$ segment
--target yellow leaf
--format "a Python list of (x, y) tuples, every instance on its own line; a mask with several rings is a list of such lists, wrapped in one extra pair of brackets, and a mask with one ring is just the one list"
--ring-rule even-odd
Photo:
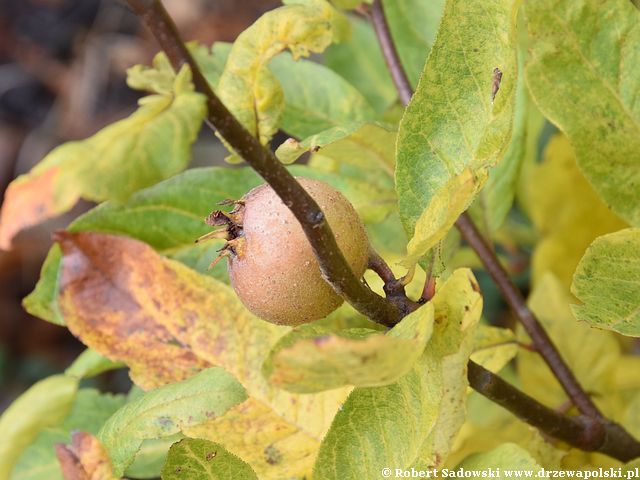
[(572, 149), (566, 137), (559, 134), (552, 138), (546, 148), (543, 162), (531, 168), (531, 173), (527, 180), (526, 201), (532, 221), (542, 236), (542, 240), (537, 245), (533, 255), (533, 282), (535, 286), (547, 272), (553, 273), (566, 287), (570, 286), (574, 270), (586, 249), (597, 236), (624, 228), (626, 224), (607, 208), (578, 169)]
[(302, 3), (287, 5), (266, 13), (240, 35), (234, 43), (218, 85), (217, 92), (224, 104), (246, 128), (264, 144), (268, 143), (278, 127), (284, 108), (284, 97), (282, 89), (276, 77), (267, 68), (269, 61), (277, 54), (288, 48), (295, 59), (314, 53), (322, 52), (331, 42), (342, 37), (349, 25), (345, 17), (324, 0), (309, 0)]
[(483, 184), (487, 176), (487, 169), (480, 169), (474, 174), (470, 168), (465, 168), (461, 173), (450, 178), (442, 188), (436, 193), (418, 219), (415, 226), (414, 234), (407, 247), (408, 252), (403, 264), (409, 268), (417, 263), (419, 259), (440, 241), (452, 227), (461, 213), (466, 210), (474, 199), (479, 187)]

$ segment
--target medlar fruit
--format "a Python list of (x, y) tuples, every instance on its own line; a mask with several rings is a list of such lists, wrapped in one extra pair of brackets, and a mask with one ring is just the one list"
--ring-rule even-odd
[[(249, 310), (262, 319), (281, 325), (297, 325), (325, 317), (339, 306), (343, 300), (322, 277), (319, 266), (309, 243), (298, 221), (268, 184), (254, 188), (238, 201), (225, 200), (224, 204), (234, 204), (234, 209), (229, 213), (214, 211), (207, 219), (207, 223), (213, 226), (224, 226), (223, 230), (209, 233), (203, 237), (225, 237), (227, 241), (220, 254), (227, 257), (231, 283), (239, 298)], [(355, 274), (361, 278), (367, 266), (369, 247), (364, 226), (350, 202), (339, 192), (324, 182), (305, 178), (297, 178), (301, 185), (320, 206), (335, 236), (338, 245)]]

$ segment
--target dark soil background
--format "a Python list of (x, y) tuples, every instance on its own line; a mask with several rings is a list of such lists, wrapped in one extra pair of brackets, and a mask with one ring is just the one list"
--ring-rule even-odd
[[(127, 68), (138, 63), (148, 63), (159, 48), (124, 3), (117, 0), (0, 0), (0, 190), (3, 194), (11, 179), (26, 172), (54, 147), (65, 141), (86, 138), (104, 126), (129, 114), (135, 109), (139, 94), (129, 89), (125, 82)], [(18, 395), (39, 379), (62, 371), (85, 348), (67, 330), (28, 315), (21, 306), (21, 299), (31, 292), (38, 279), (41, 265), (51, 244), (51, 232), (64, 227), (78, 215), (93, 205), (85, 202), (79, 205), (69, 214), (20, 234), (9, 252), (0, 251), (0, 413)], [(164, 0), (164, 4), (175, 20), (185, 40), (197, 40), (210, 44), (215, 41), (231, 41), (264, 12), (280, 4), (277, 0)], [(210, 164), (212, 158), (222, 158), (217, 142), (209, 132), (203, 132), (194, 152), (193, 164)], [(102, 389), (112, 391), (126, 390), (130, 384), (125, 372), (121, 371), (94, 379)]]

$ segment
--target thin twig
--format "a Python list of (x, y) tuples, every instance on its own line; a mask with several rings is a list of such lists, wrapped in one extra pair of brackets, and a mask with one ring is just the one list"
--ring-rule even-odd
[(270, 150), (262, 146), (234, 117), (215, 94), (182, 41), (174, 23), (159, 0), (127, 0), (130, 6), (149, 28), (177, 71), (186, 63), (191, 67), (195, 89), (206, 96), (208, 111), (207, 120), (251, 167), (260, 174), (289, 208), (300, 223), (312, 247), (324, 277), (336, 291), (360, 312), (378, 323), (391, 326), (398, 322), (401, 316), (395, 304), (378, 295), (365, 286), (353, 273), (338, 246), (330, 227), (318, 205), (278, 160)]
[(396, 278), (392, 270), (381, 256), (371, 247), (370, 248), (368, 268), (377, 273), (384, 283), (383, 289), (389, 301), (395, 303), (403, 316), (419, 308), (420, 304), (409, 299), (406, 294), (405, 287), (402, 281)]
[(575, 416), (569, 416), (545, 406), (514, 387), (488, 370), (472, 361), (468, 365), (468, 377), (471, 387), (490, 400), (502, 406), (522, 420), (538, 429), (545, 434), (554, 437), (582, 450), (589, 451), (597, 451), (622, 461), (627, 462), (640, 456), (640, 444), (636, 441), (619, 425), (607, 421), (603, 422), (585, 415)]
[[(456, 225), (465, 240), (473, 248), (505, 298), (511, 308), (530, 336), (536, 348), (550, 368), (571, 400), (581, 413), (597, 419), (603, 419), (602, 415), (590, 398), (582, 388), (554, 345), (542, 326), (527, 306), (523, 297), (520, 292), (480, 234), (466, 211), (456, 220)], [(384, 55), (397, 87), (402, 102), (407, 105), (412, 95), (412, 89), (403, 68), (388, 27), (380, 1), (376, 0), (371, 10), (371, 15), (374, 27)]]
[(380, 44), (381, 49), (401, 101), (404, 105), (408, 104), (413, 94), (413, 90), (405, 71), (401, 64), (384, 12), (381, 0), (375, 0), (369, 11), (370, 18)]
[[(582, 414), (583, 429), (576, 441), (584, 444), (583, 450), (587, 446), (595, 445), (600, 431), (604, 430), (605, 434), (596, 450), (624, 461), (640, 456), (640, 443), (621, 426), (610, 421), (602, 415), (589, 396), (582, 388), (539, 321), (528, 307), (524, 298), (474, 224), (466, 211), (456, 220), (456, 225), (463, 237), (474, 250), (501, 291), (512, 310), (529, 334), (535, 347), (552, 371), (573, 403)], [(517, 402), (524, 394), (507, 384), (495, 375), (470, 361), (469, 366), (469, 380), (472, 387), (514, 413), (527, 422), (538, 427), (546, 433), (569, 441), (573, 434), (569, 430), (553, 433), (553, 422), (537, 422), (536, 418), (527, 414), (528, 408), (540, 413), (548, 409), (530, 397), (528, 402)], [(412, 95), (412, 90), (396, 50), (379, 0), (375, 0), (372, 10), (372, 20), (375, 16), (374, 27), (403, 104), (407, 105)]]
[(494, 252), (479, 232), (468, 214), (464, 213), (457, 220), (456, 225), (467, 243), (471, 246), (483, 263), (487, 271), (491, 276), (514, 313), (529, 335), (538, 352), (545, 361), (558, 380), (573, 403), (580, 412), (593, 418), (602, 420), (603, 417), (589, 396), (582, 388), (541, 324), (528, 307), (524, 298), (520, 291), (511, 280), (508, 274), (499, 261)]

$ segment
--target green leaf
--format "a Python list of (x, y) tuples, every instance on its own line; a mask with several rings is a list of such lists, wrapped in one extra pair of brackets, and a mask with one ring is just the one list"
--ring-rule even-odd
[[(516, 13), (519, 2), (515, 0), (448, 0), (438, 35), (415, 93), (402, 119), (398, 133), (396, 183), (402, 220), (407, 233), (414, 236), (408, 246), (407, 266), (414, 264), (446, 234), (460, 214), (466, 210), (487, 178), (488, 168), (497, 164), (510, 142), (517, 76), (516, 47)], [(503, 72), (496, 97), (492, 99), (496, 84), (495, 69)]]
[(207, 440), (185, 438), (171, 447), (166, 463), (162, 471), (162, 480), (234, 480), (239, 479), (245, 480), (259, 479), (249, 465), (236, 456), (230, 453), (221, 445)]
[(626, 229), (597, 238), (587, 250), (579, 264), (574, 275), (571, 291), (582, 304), (572, 306), (572, 310), (578, 320), (582, 320), (593, 326), (636, 337), (640, 337), (640, 229)]
[(640, 41), (640, 12), (627, 0), (615, 0), (605, 3), (580, 0), (544, 0), (527, 3), (525, 9), (530, 36), (533, 40), (531, 58), (526, 67), (527, 83), (536, 102), (544, 114), (567, 135), (575, 152), (578, 165), (591, 184), (609, 207), (633, 226), (640, 226), (640, 118), (640, 104), (637, 100), (640, 80), (640, 50), (636, 47)]
[(95, 434), (112, 414), (125, 403), (125, 397), (121, 395), (102, 394), (95, 389), (80, 389), (67, 417), (59, 426), (42, 430), (35, 440), (24, 452), (14, 469), (12, 478), (19, 480), (62, 480), (63, 478), (58, 459), (55, 452), (55, 446), (59, 443), (69, 443), (71, 439), (71, 432), (79, 430)]
[(437, 30), (442, 17), (445, 0), (436, 0), (427, 2), (420, 0), (383, 0), (384, 9), (394, 42), (398, 50), (402, 64), (412, 84), (416, 85), (435, 39)]
[[(393, 171), (395, 163), (394, 146), (396, 133), (376, 124), (365, 124), (346, 137), (325, 146), (312, 156), (309, 162), (310, 170), (300, 176), (311, 176), (325, 181), (340, 190), (352, 203), (365, 223), (376, 223), (381, 221), (396, 209), (397, 202), (393, 182)], [(326, 176), (321, 176), (324, 171)]]
[(433, 306), (430, 304), (417, 310), (406, 317), (385, 335), (371, 330), (362, 328), (341, 330), (334, 333), (311, 324), (297, 328), (278, 342), (267, 359), (263, 367), (263, 373), (270, 383), (286, 390), (299, 393), (311, 393), (335, 388), (345, 385), (352, 385), (361, 387), (385, 385), (394, 382), (411, 369), (422, 353), (433, 329)]
[(133, 462), (126, 469), (125, 474), (126, 478), (146, 479), (158, 478), (166, 461), (170, 446), (185, 437), (183, 434), (179, 433), (168, 437), (157, 439), (150, 439), (144, 440)]
[(38, 382), (32, 386), (12, 403), (4, 412), (0, 418), (0, 478), (8, 478), (16, 462), (25, 449), (38, 435), (41, 430), (58, 425), (64, 420), (72, 406), (77, 393), (78, 383), (77, 379), (63, 375), (54, 375)]
[(484, 471), (491, 468), (494, 472), (498, 469), (509, 470), (531, 471), (537, 473), (541, 467), (531, 455), (531, 454), (519, 446), (513, 443), (506, 443), (488, 452), (474, 454), (468, 457), (456, 467), (468, 471)]
[(359, 122), (355, 122), (342, 126), (333, 127), (308, 137), (301, 141), (290, 138), (284, 142), (277, 148), (275, 153), (280, 161), (285, 164), (290, 164), (294, 162), (306, 152), (315, 152), (328, 145), (343, 139), (347, 137), (362, 127), (363, 123)]
[(290, 54), (284, 53), (274, 58), (269, 65), (269, 69), (280, 83), (284, 94), (284, 109), (282, 119), (282, 129), (291, 135), (301, 138), (307, 137), (336, 126), (346, 126), (352, 123), (372, 120), (375, 116), (375, 112), (358, 90), (329, 68), (314, 62), (305, 60), (294, 61)]
[(187, 380), (167, 385), (148, 392), (138, 399), (122, 407), (106, 422), (99, 432), (98, 437), (108, 451), (113, 464), (115, 476), (121, 476), (126, 468), (133, 460), (144, 439), (160, 438), (175, 434), (186, 427), (196, 425), (214, 417), (219, 417), (232, 407), (244, 401), (247, 397), (244, 388), (230, 375), (221, 368), (210, 368)]
[[(151, 67), (136, 65), (127, 70), (127, 85), (133, 89), (166, 95), (170, 95), (174, 93), (176, 73), (164, 52), (160, 52), (153, 58)], [(231, 45), (225, 43), (217, 42), (210, 48), (196, 42), (188, 42), (187, 47), (211, 87), (215, 89), (224, 68)]]
[(524, 53), (522, 48), (520, 53), (516, 91), (515, 116), (511, 141), (500, 163), (490, 170), (488, 179), (470, 210), (472, 217), (484, 232), (486, 236), (492, 237), (496, 231), (502, 224), (512, 206), (516, 190), (522, 163), (527, 153), (529, 136), (536, 135), (528, 121), (530, 115), (531, 101), (526, 90), (523, 74), (524, 70)]
[(64, 320), (57, 306), (58, 284), (58, 276), (61, 257), (62, 255), (59, 247), (56, 243), (49, 251), (41, 269), (39, 280), (34, 290), (28, 296), (23, 299), (22, 305), (28, 313), (52, 323), (59, 325), (64, 325)]
[(499, 371), (510, 361), (516, 356), (519, 347), (513, 331), (509, 329), (496, 327), (485, 325), (479, 325), (476, 331), (471, 359), (476, 362), (495, 373)]
[(412, 370), (393, 384), (381, 387), (355, 388), (337, 415), (320, 448), (314, 471), (314, 480), (378, 478), (383, 467), (424, 469), (441, 466), (447, 455), (452, 441), (464, 419), (467, 383), (466, 378), (466, 363), (471, 352), (474, 328), (480, 316), (482, 303), (475, 280), (469, 270), (457, 270), (438, 291), (433, 299), (436, 320), (433, 335), (423, 355)]
[(324, 63), (354, 86), (366, 99), (375, 110), (380, 113), (386, 110), (397, 98), (396, 90), (381, 52), (377, 38), (369, 22), (363, 19), (353, 16), (349, 16), (352, 34), (350, 38), (338, 44), (330, 46), (324, 53)]
[(348, 25), (344, 17), (327, 2), (323, 0), (310, 0), (302, 3), (286, 5), (266, 13), (251, 26), (238, 36), (232, 47), (223, 72), (219, 82), (217, 92), (221, 100), (247, 130), (266, 144), (277, 130), (284, 108), (284, 94), (277, 79), (266, 66), (273, 57), (288, 48), (295, 59), (314, 53), (322, 52), (331, 42), (342, 38)]
[(79, 379), (90, 378), (106, 371), (122, 368), (126, 365), (120, 362), (115, 362), (88, 348), (81, 354), (65, 372), (65, 375)]
[(7, 190), (0, 215), (0, 248), (7, 248), (16, 232), (68, 211), (78, 201), (80, 197), (97, 202), (109, 199), (123, 201), (136, 191), (173, 175), (185, 168), (190, 158), (190, 147), (196, 137), (205, 114), (204, 96), (194, 92), (190, 80), (190, 72), (186, 66), (175, 79), (174, 95), (154, 95), (143, 98), (137, 111), (127, 118), (110, 125), (86, 140), (69, 142), (54, 149), (28, 173), (15, 179)]

